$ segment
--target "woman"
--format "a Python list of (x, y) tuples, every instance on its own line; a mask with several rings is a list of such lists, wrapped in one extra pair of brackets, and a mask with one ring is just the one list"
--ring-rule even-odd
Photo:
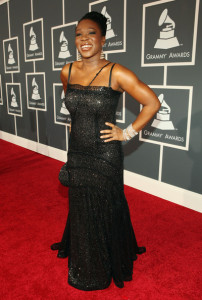
[[(52, 250), (58, 250), (58, 256), (63, 258), (69, 256), (68, 263), (69, 270), (68, 275), (68, 283), (76, 288), (83, 290), (94, 290), (107, 288), (110, 284), (112, 277), (117, 287), (124, 287), (124, 281), (132, 280), (133, 266), (133, 261), (137, 259), (137, 255), (146, 252), (145, 247), (138, 247), (131, 222), (129, 210), (123, 188), (123, 160), (122, 141), (130, 139), (137, 134), (160, 108), (158, 99), (151, 89), (139, 80), (133, 72), (118, 64), (114, 64), (101, 58), (102, 47), (105, 43), (106, 25), (107, 20), (101, 13), (93, 12), (87, 14), (77, 23), (75, 44), (83, 60), (64, 66), (61, 72), (61, 78), (66, 95), (65, 104), (71, 115), (71, 129), (68, 154), (69, 192), (69, 214), (61, 243), (52, 244)], [(124, 130), (120, 129), (116, 124), (115, 114), (119, 97), (125, 91), (142, 104), (143, 108), (136, 120)]]

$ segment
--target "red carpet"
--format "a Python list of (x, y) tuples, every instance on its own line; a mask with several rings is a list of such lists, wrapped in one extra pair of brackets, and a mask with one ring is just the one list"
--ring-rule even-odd
[(68, 272), (67, 267), (68, 259), (56, 259), (56, 252), (50, 251), (50, 245), (60, 239), (66, 220), (68, 210), (67, 197), (67, 189), (60, 184), (57, 178), (60, 167), (63, 163), (25, 149), (4, 141), (0, 141), (0, 176), (1, 183), (0, 200), (1, 204), (0, 219), (0, 252), (1, 256), (0, 275), (0, 299), (7, 300), (27, 299), (90, 300), (144, 300), (185, 299), (190, 300), (201, 299), (202, 291), (202, 217), (200, 213), (185, 208), (126, 186), (125, 191), (129, 206), (133, 225), (139, 244), (147, 247), (147, 253), (139, 257), (134, 263), (133, 281), (125, 282), (125, 286), (122, 290), (115, 286), (113, 281), (108, 289), (88, 292), (78, 290), (68, 285), (67, 280)]

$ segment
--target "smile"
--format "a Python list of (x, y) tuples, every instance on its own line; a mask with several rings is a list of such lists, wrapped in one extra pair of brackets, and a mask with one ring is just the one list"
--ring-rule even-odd
[(80, 47), (82, 48), (80, 49), (85, 50), (89, 50), (91, 47), (92, 49), (92, 45), (86, 44)]

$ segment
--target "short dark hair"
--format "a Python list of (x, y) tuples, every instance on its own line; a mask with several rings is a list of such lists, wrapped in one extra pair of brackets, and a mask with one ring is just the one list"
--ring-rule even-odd
[(80, 19), (78, 23), (82, 21), (83, 20), (88, 19), (93, 21), (98, 24), (99, 28), (100, 26), (102, 36), (105, 36), (106, 34), (107, 22), (107, 18), (102, 14), (98, 12), (94, 11), (86, 13), (81, 19)]

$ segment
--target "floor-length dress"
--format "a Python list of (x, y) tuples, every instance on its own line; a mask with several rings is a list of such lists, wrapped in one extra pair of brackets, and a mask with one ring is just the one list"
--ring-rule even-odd
[(133, 261), (137, 259), (137, 254), (141, 254), (138, 247), (131, 222), (128, 205), (124, 194), (123, 185), (123, 160), (122, 141), (117, 141), (105, 142), (100, 137), (100, 130), (109, 129), (105, 122), (110, 122), (116, 125), (116, 109), (121, 93), (111, 88), (111, 80), (113, 64), (109, 73), (109, 86), (92, 86), (93, 79), (88, 87), (77, 84), (69, 84), (70, 79), (72, 64), (70, 64), (67, 89), (65, 97), (65, 104), (71, 115), (71, 131), (69, 143), (68, 157), (69, 187), (69, 212), (65, 229), (63, 234), (62, 243), (68, 256), (68, 283), (78, 289), (83, 290), (92, 290), (105, 289), (110, 285), (112, 278), (118, 287), (124, 287), (124, 281), (132, 280), (133, 266)]

